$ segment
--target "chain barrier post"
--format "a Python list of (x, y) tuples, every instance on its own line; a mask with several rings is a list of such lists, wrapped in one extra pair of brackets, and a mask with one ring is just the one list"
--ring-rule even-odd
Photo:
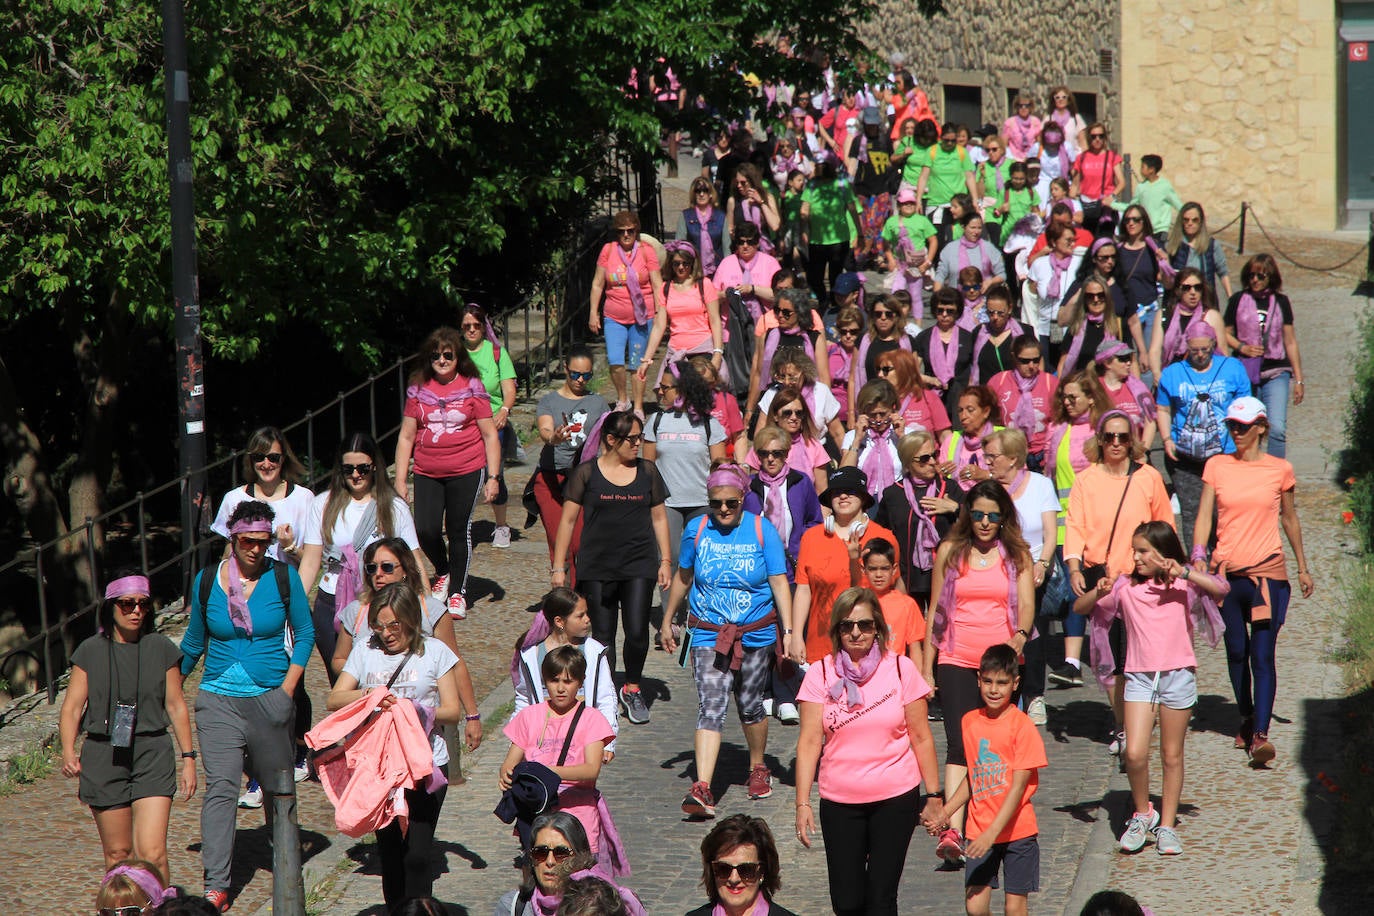
[(1366, 244), (1367, 258), (1364, 279), (1359, 283), (1352, 295), (1374, 298), (1374, 212), (1371, 212), (1369, 219), (1369, 237)]
[(1248, 202), (1243, 201), (1241, 207), (1239, 236), (1238, 243), (1238, 254), (1244, 255), (1245, 250), (1245, 240), (1247, 224), (1247, 212), (1249, 208)]

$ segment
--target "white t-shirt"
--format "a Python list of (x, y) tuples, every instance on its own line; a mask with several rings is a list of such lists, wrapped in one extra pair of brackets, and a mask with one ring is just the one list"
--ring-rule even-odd
[[(433, 595), (422, 596), (422, 609), (421, 632), (424, 637), (433, 637), (434, 627), (448, 612), (445, 603)], [(356, 640), (359, 630), (367, 630), (367, 619), (360, 600), (355, 599), (346, 606), (341, 615), (341, 627)], [(358, 624), (360, 612), (362, 615), (361, 628)]]
[(285, 523), (290, 525), (298, 544), (303, 543), (303, 536), (314, 495), (308, 488), (289, 483), (287, 493), (281, 500), (269, 501), (250, 495), (246, 487), (238, 487), (226, 493), (222, 499), (215, 519), (210, 529), (225, 538), (230, 537), (229, 520), (235, 509), (243, 502), (256, 499), (268, 505), (273, 511), (273, 540), (267, 554), (275, 560), (286, 560), (294, 564), (299, 561), (281, 555), (279, 543), (276, 539), (278, 528)]
[[(329, 545), (324, 545), (322, 529), (324, 509), (329, 497), (329, 491), (316, 495), (313, 499), (302, 539), (303, 544), (324, 546), (322, 567), (324, 574), (319, 583), (319, 589), (333, 595), (338, 574), (329, 570), (328, 560), (342, 560), (344, 548), (352, 543), (354, 530), (361, 521), (371, 500), (350, 500), (336, 520)], [(393, 506), (394, 536), (401, 538), (412, 550), (419, 550), (419, 545), (412, 516), (406, 502), (395, 496)], [(380, 539), (384, 534), (375, 529), (363, 546)]]
[(1083, 257), (1076, 250), (1068, 267), (1061, 277), (1061, 283), (1058, 297), (1050, 299), (1049, 292), (1053, 275), (1052, 254), (1047, 254), (1042, 256), (1029, 266), (1028, 279), (1036, 284), (1035, 296), (1038, 301), (1038, 307), (1035, 319), (1037, 334), (1048, 335), (1065, 296), (1072, 286)]
[[(414, 700), (419, 704), (438, 708), (440, 701), (437, 685), (438, 679), (457, 664), (458, 658), (446, 645), (431, 637), (425, 637), (424, 642), (424, 655), (416, 654), (409, 659), (390, 689), (399, 697)], [(355, 678), (361, 689), (368, 690), (386, 685), (405, 655), (388, 655), (383, 650), (373, 647), (370, 639), (356, 641), (343, 670)], [(435, 766), (441, 766), (449, 761), (447, 742), (441, 730), (437, 728), (430, 737)]]
[[(840, 405), (830, 388), (817, 382), (813, 387), (817, 416), (812, 417), (818, 428), (819, 441), (824, 442), (828, 437), (826, 430), (829, 423), (839, 415)], [(770, 386), (761, 393), (758, 408), (760, 415), (766, 417), (772, 401), (778, 389)]]
[[(898, 482), (902, 479), (903, 471), (895, 443), (900, 437), (895, 429), (892, 436), (888, 441), (888, 452), (893, 468), (893, 479)], [(873, 446), (866, 441), (858, 455), (858, 466), (862, 468)], [(842, 444), (842, 449), (847, 452), (852, 444), (857, 430), (848, 430), (845, 434)]]
[[(1023, 536), (1028, 544), (1032, 561), (1041, 560), (1046, 533), (1043, 526), (1043, 512), (1058, 514), (1060, 507), (1054, 484), (1044, 475), (1032, 472), (1028, 476), (1026, 484), (1021, 495), (1013, 500), (1016, 507)], [(1049, 533), (1057, 539), (1057, 525), (1055, 530)]]

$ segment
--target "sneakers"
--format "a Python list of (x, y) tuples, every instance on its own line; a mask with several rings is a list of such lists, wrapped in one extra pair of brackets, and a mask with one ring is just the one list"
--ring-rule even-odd
[(1157, 853), (1162, 856), (1182, 855), (1183, 850), (1182, 845), (1174, 829), (1161, 826), (1154, 831)]
[(496, 526), (493, 536), (492, 545), (495, 548), (508, 548), (511, 543), (511, 530), (509, 526)]
[(1037, 726), (1043, 726), (1047, 724), (1047, 708), (1043, 697), (1036, 697), (1031, 699), (1027, 706), (1026, 713), (1031, 722)]
[(1267, 733), (1255, 732), (1249, 749), (1250, 765), (1256, 768), (1262, 768), (1276, 757), (1276, 750), (1274, 746), (1267, 738)]
[(798, 725), (800, 721), (799, 711), (796, 703), (784, 702), (777, 705), (777, 716), (782, 723), (788, 725)]
[(1109, 755), (1120, 756), (1124, 751), (1126, 744), (1126, 736), (1124, 730), (1111, 732), (1108, 746)]
[(939, 698), (935, 697), (928, 700), (928, 721), (933, 722), (943, 722), (943, 714), (941, 704)]
[(1254, 722), (1253, 717), (1245, 717), (1242, 722), (1238, 731), (1235, 737), (1233, 748), (1240, 750), (1249, 751), (1254, 734)]
[(212, 905), (219, 912), (226, 912), (229, 908), (230, 904), (229, 895), (226, 890), (214, 889), (212, 890), (206, 890), (204, 894), (204, 899)]
[(307, 760), (301, 760), (294, 763), (293, 774), (294, 780), (297, 784), (308, 779), (310, 775), (310, 768)]
[(771, 717), (775, 711), (775, 699), (772, 697), (765, 697), (762, 701), (763, 709), (765, 717)]
[(465, 597), (460, 593), (455, 593), (448, 596), (447, 603), (448, 612), (454, 619), (461, 620), (466, 619), (467, 615), (467, 608)]
[(1068, 662), (1064, 662), (1060, 665), (1051, 668), (1048, 672), (1047, 677), (1050, 682), (1069, 688), (1080, 687), (1084, 684), (1081, 669)]
[(748, 779), (748, 796), (752, 799), (764, 799), (772, 795), (771, 780), (771, 774), (766, 765), (761, 764), (751, 768)]
[(632, 724), (647, 724), (650, 720), (650, 713), (640, 690), (631, 691), (626, 688), (622, 687), (619, 693), (620, 704), (624, 708), (626, 717)]
[(964, 861), (963, 848), (963, 839), (958, 830), (950, 826), (940, 834), (935, 854), (941, 859), (950, 863), (959, 863)]
[(1126, 828), (1120, 838), (1119, 843), (1120, 848), (1123, 852), (1132, 853), (1138, 852), (1145, 844), (1150, 834), (1159, 825), (1160, 816), (1151, 803), (1146, 813), (1135, 813), (1127, 822)]
[(238, 801), (238, 807), (248, 809), (258, 809), (263, 807), (264, 794), (258, 782), (250, 779), (245, 791), (240, 797)]
[(450, 579), (450, 575), (444, 574), (435, 578), (432, 582), (431, 587), (431, 594), (443, 601), (446, 598)]
[(703, 781), (693, 782), (691, 789), (682, 802), (681, 808), (684, 813), (692, 817), (715, 818), (715, 803), (708, 784)]

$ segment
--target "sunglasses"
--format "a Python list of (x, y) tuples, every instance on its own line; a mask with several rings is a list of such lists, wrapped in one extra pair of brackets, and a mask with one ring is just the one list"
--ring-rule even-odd
[(759, 239), (755, 237), (753, 238), (737, 238), (736, 241), (737, 246), (757, 246), (759, 243)]
[(1126, 216), (1123, 220), (1124, 223), (1143, 223), (1143, 217), (1137, 216)]
[(981, 284), (975, 284), (962, 284), (960, 288), (964, 292), (979, 292), (982, 288)]
[(1104, 432), (1099, 435), (1099, 438), (1103, 444), (1111, 444), (1122, 445), (1129, 444), (1131, 437), (1130, 432)]
[(1006, 318), (1010, 317), (1011, 312), (1002, 310), (993, 310), (989, 309), (987, 313), (990, 318)]
[(985, 520), (995, 524), (1000, 524), (1002, 520), (1002, 516), (1000, 512), (984, 512), (980, 510), (970, 510), (970, 518), (975, 522), (981, 522)]
[(567, 374), (569, 379), (572, 380), (588, 381), (592, 378), (593, 372), (591, 371), (575, 371), (569, 370)]
[(622, 443), (627, 443), (633, 446), (637, 446), (641, 444), (643, 440), (643, 433), (639, 434), (635, 434), (619, 437)]
[(366, 575), (371, 576), (375, 575), (379, 570), (385, 574), (390, 575), (400, 568), (400, 564), (391, 562), (367, 563), (364, 567)]
[(1017, 104), (1017, 108), (1030, 108), (1032, 107), (1031, 103), (1026, 102), (1022, 102)]
[(876, 628), (876, 620), (872, 618), (864, 619), (847, 619), (841, 620), (837, 626), (837, 630), (842, 633), (851, 631), (857, 629), (862, 634), (871, 634), (875, 632)]
[(152, 605), (151, 598), (145, 597), (143, 598), (122, 598), (116, 599), (115, 604), (118, 609), (125, 613), (131, 613), (137, 610), (152, 610)]
[(708, 506), (713, 510), (719, 510), (723, 508), (729, 511), (734, 511), (738, 509), (742, 502), (742, 498), (725, 498), (723, 499), (708, 499)]
[(783, 318), (790, 318), (796, 315), (796, 311), (792, 309), (777, 308), (775, 311), (778, 317)]
[(461, 330), (466, 331), (480, 331), (484, 330), (483, 324), (475, 322), (465, 322), (460, 325)]
[(688, 270), (692, 268), (694, 262), (686, 260), (675, 260), (672, 265), (676, 269)]
[(788, 408), (777, 411), (777, 417), (784, 419), (794, 419), (803, 418), (806, 414), (805, 410), (800, 408)]
[(147, 908), (135, 905), (125, 905), (127, 906), (109, 907), (104, 907), (97, 909), (98, 916), (140, 916), (147, 911)]
[(1092, 140), (1105, 139), (1106, 135), (1105, 133), (1093, 133), (1088, 136)]
[(782, 460), (786, 458), (788, 454), (787, 450), (779, 449), (765, 449), (761, 450), (756, 450), (756, 454), (759, 458), (763, 459)]
[(719, 861), (712, 861), (711, 867), (714, 878), (718, 882), (726, 882), (733, 873), (737, 872), (741, 881), (751, 883), (758, 881), (762, 874), (762, 864), (757, 862), (748, 862), (735, 864)]
[(389, 632), (396, 633), (401, 631), (402, 627), (401, 621), (394, 620), (383, 624), (381, 623), (373, 625), (370, 628), (374, 633), (380, 635)]
[(710, 189), (703, 187), (698, 188), (694, 189), (694, 194), (699, 195), (705, 195), (709, 196), (711, 192)]
[(1270, 275), (1266, 272), (1257, 271), (1250, 274), (1250, 280), (1268, 280)]
[(922, 454), (914, 455), (912, 459), (916, 464), (924, 465), (933, 461), (937, 458), (936, 453), (932, 452)]
[(1099, 261), (1115, 260), (1118, 255), (1114, 252), (1110, 253), (1100, 253), (1094, 256), (1094, 260)]
[(1179, 285), (1179, 289), (1184, 292), (1193, 291), (1201, 292), (1204, 288), (1204, 284), (1195, 282), (1193, 283), (1184, 283)]
[(1091, 302), (1102, 302), (1106, 301), (1107, 297), (1106, 293), (1085, 293), (1085, 300)]
[(451, 350), (433, 352), (430, 357), (430, 362), (449, 361), (453, 361), (455, 358), (455, 353)]
[(654, 392), (660, 399), (664, 398), (670, 391), (676, 390), (674, 386), (665, 384), (655, 387)]
[(1064, 94), (1057, 94), (1052, 97), (1056, 100), (1068, 100), (1068, 95)]
[(881, 365), (876, 368), (877, 373), (881, 375), (885, 375), (894, 371), (895, 367), (889, 364), (887, 365)]
[(266, 462), (275, 465), (281, 464), (283, 453), (279, 452), (270, 452), (266, 453), (260, 452), (251, 452), (249, 455), (251, 463), (256, 464)]
[(934, 311), (936, 315), (958, 315), (958, 309), (951, 307), (937, 307)]
[(836, 334), (840, 337), (856, 337), (861, 333), (859, 328), (837, 328)]
[(621, 228), (616, 230), (616, 234), (619, 236), (634, 236), (638, 234), (637, 230), (632, 228)]
[(897, 313), (892, 311), (877, 309), (872, 312), (872, 317), (876, 318), (893, 318), (897, 317)]
[(265, 550), (270, 545), (272, 541), (271, 537), (251, 537), (244, 535), (240, 535), (235, 539), (241, 549), (261, 549)]
[(374, 473), (374, 465), (370, 463), (355, 464), (341, 463), (340, 468), (346, 477), (359, 476), (366, 477)]
[(1029, 365), (1038, 364), (1040, 361), (1040, 356), (1038, 356), (1028, 358), (1022, 357), (1017, 357), (1017, 360), (1020, 365)]
[(1254, 427), (1255, 423), (1246, 423), (1236, 420), (1226, 420), (1226, 426), (1233, 436), (1243, 435), (1249, 431)]
[(554, 846), (538, 845), (531, 848), (530, 853), (531, 859), (536, 862), (544, 862), (552, 855), (555, 863), (562, 863), (572, 856), (574, 852), (572, 848), (562, 845)]

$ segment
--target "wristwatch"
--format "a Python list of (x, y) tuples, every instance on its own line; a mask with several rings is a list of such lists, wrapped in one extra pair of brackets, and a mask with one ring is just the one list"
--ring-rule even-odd
[(1029, 640), (1030, 635), (1029, 632), (1024, 629), (1019, 628), (1015, 630), (1015, 634), (1022, 635), (1025, 639)]
[(195, 760), (198, 758), (198, 752), (195, 750), (191, 750), (189, 751), (185, 751), (180, 754), (181, 758)]

